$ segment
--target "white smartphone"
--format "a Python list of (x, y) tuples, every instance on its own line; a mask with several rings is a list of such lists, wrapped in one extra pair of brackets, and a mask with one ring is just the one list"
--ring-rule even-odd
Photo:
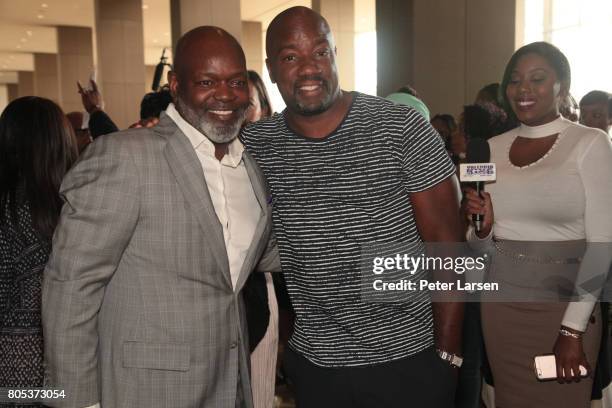
[[(548, 354), (546, 355), (540, 355), (534, 357), (534, 369), (536, 376), (538, 380), (542, 381), (557, 380), (556, 361), (554, 354)], [(580, 377), (587, 377), (587, 369), (583, 366), (579, 366), (580, 372)]]

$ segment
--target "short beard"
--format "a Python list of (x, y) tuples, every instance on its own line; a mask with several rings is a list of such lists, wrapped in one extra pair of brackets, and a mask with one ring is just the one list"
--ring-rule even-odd
[(331, 105), (332, 99), (329, 93), (326, 98), (322, 100), (320, 104), (316, 106), (305, 106), (298, 102), (296, 103), (297, 109), (300, 114), (304, 116), (312, 116), (317, 115), (326, 111)]
[(299, 92), (297, 85), (297, 83), (294, 89), (295, 101), (295, 105), (299, 114), (306, 116), (313, 116), (325, 112), (333, 103), (335, 96), (331, 90), (329, 82), (318, 76), (310, 76), (305, 79), (309, 79), (318, 80), (322, 82), (322, 86), (326, 93), (320, 102), (320, 103), (315, 106), (306, 106), (300, 102), (297, 96)]
[(216, 126), (210, 121), (205, 118), (206, 110), (196, 110), (191, 108), (184, 102), (180, 96), (177, 96), (176, 105), (177, 110), (187, 122), (214, 143), (219, 144), (229, 143), (237, 137), (246, 117), (247, 110), (247, 106), (237, 109), (237, 117), (235, 121), (224, 126)]

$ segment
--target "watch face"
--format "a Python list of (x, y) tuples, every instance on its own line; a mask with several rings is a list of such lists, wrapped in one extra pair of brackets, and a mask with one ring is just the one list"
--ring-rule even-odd
[(458, 368), (460, 368), (463, 362), (463, 358), (457, 356), (453, 356), (453, 358), (451, 364), (457, 367)]

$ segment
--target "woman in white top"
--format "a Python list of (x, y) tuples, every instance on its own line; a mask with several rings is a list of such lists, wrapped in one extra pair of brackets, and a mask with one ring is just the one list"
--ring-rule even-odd
[[(552, 273), (568, 271), (567, 279), (584, 283), (586, 274), (602, 274), (606, 272), (601, 259), (588, 266), (589, 254), (599, 250), (593, 242), (612, 243), (612, 146), (608, 137), (603, 132), (576, 124), (562, 118), (559, 113), (560, 102), (568, 95), (571, 75), (568, 61), (559, 49), (543, 41), (527, 45), (516, 51), (507, 65), (501, 87), (502, 96), (520, 123), (519, 127), (489, 140), (491, 159), (497, 166), (497, 181), (486, 186), (487, 192), (479, 196), (471, 188), (466, 191), (464, 207), (467, 214), (484, 214), (480, 232), (469, 229), (468, 238), (472, 246), (494, 251), (491, 280), (499, 280), (502, 288), (513, 288), (511, 302), (482, 302), (483, 334), (495, 385), (496, 408), (545, 407), (589, 407), (592, 379), (579, 377), (579, 366), (585, 366), (591, 374), (595, 365), (601, 330), (601, 315), (596, 301), (548, 302), (539, 295), (552, 288), (537, 287)], [(558, 381), (538, 382), (533, 369), (534, 355), (554, 353), (556, 357)], [(568, 243), (578, 250), (566, 250), (563, 245)], [(608, 250), (603, 257), (609, 260)], [(577, 260), (584, 255), (582, 263)]]

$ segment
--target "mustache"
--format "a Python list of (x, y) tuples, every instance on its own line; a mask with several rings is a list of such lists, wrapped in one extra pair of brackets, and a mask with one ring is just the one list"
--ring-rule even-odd
[(298, 91), (298, 88), (302, 86), (305, 82), (314, 81), (320, 82), (324, 88), (329, 89), (329, 85), (327, 80), (321, 76), (319, 75), (306, 75), (308, 76), (303, 76), (298, 79), (295, 83), (294, 86), (294, 90)]
[(217, 105), (207, 106), (203, 109), (206, 111), (223, 111), (225, 110), (230, 111), (234, 111), (239, 112), (243, 110), (248, 108), (248, 104), (244, 105), (237, 106), (235, 105), (224, 105), (221, 104)]

